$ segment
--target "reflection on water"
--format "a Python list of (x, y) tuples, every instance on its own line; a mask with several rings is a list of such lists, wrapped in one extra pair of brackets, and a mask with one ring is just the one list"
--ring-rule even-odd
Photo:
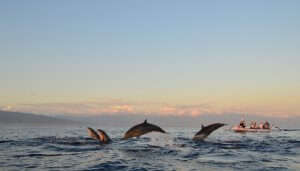
[(235, 170), (239, 169), (248, 170), (300, 170), (300, 138), (299, 131), (286, 131), (266, 133), (255, 133), (239, 134), (223, 129), (218, 130), (211, 135), (203, 142), (194, 142), (190, 139), (197, 130), (166, 128), (170, 134), (166, 134), (152, 133), (137, 139), (121, 140), (122, 135), (126, 129), (106, 129), (107, 133), (112, 137), (113, 143), (106, 145), (100, 145), (94, 140), (88, 137), (85, 128), (1, 128), (0, 137), (0, 169), (9, 170), (19, 170), (25, 168), (39, 170), (200, 170)]

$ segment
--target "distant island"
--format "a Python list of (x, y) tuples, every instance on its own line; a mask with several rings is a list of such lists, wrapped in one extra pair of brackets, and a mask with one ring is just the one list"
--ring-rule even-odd
[(31, 126), (55, 126), (59, 125), (63, 126), (76, 125), (80, 125), (81, 123), (82, 122), (65, 119), (58, 118), (47, 116), (40, 115), (28, 113), (15, 112), (5, 111), (1, 111), (0, 109), (0, 124), (3, 125), (18, 125), (22, 126), (26, 125)]

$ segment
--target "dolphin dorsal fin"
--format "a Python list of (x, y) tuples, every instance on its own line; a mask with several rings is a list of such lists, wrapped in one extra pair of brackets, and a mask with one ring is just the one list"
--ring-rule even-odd
[(201, 129), (203, 129), (205, 127), (202, 123), (201, 125)]
[(147, 123), (147, 119), (145, 119), (144, 121), (145, 125)]

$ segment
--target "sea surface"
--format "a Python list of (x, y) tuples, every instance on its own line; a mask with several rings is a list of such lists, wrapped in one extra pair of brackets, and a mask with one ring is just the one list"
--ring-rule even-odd
[(110, 136), (113, 140), (113, 143), (105, 145), (100, 145), (94, 140), (88, 137), (87, 132), (85, 127), (67, 127), (37, 128), (21, 127), (17, 128), (7, 127), (0, 127), (0, 170), (73, 170), (77, 171), (86, 170), (131, 170), (138, 171), (149, 170), (153, 171), (168, 170), (245, 170), (300, 170), (300, 131), (294, 130), (276, 131), (269, 133), (249, 133), (243, 134), (231, 132), (228, 128), (224, 127), (214, 132), (204, 142), (195, 142), (191, 140), (193, 136), (200, 128), (163, 128), (170, 134), (151, 133), (141, 137), (127, 140), (120, 140), (124, 133), (129, 128), (103, 128)]

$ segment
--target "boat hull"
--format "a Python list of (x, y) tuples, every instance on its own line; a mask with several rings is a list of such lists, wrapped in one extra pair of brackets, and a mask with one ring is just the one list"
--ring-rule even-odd
[(231, 129), (233, 130), (231, 131), (244, 133), (249, 132), (271, 132), (271, 129), (257, 129), (243, 128), (236, 126)]

